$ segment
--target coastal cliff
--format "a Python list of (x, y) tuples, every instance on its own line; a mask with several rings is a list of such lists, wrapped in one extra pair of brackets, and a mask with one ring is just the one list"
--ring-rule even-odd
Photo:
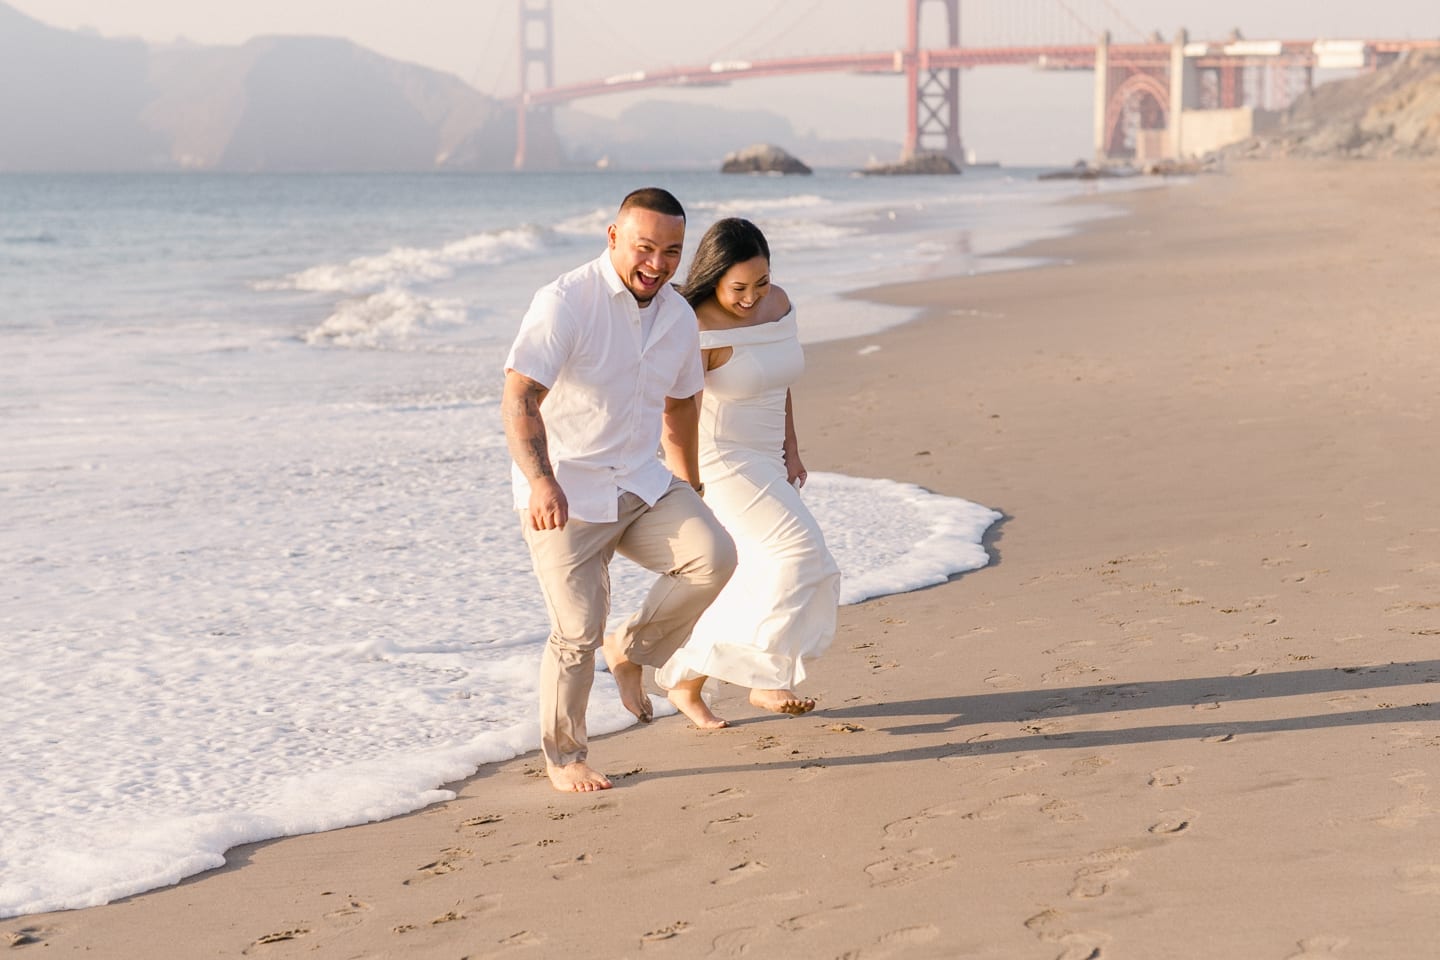
[(1440, 51), (1416, 51), (1374, 72), (1321, 85), (1297, 100), (1275, 131), (1246, 141), (1225, 151), (1231, 155), (1345, 158), (1440, 157)]

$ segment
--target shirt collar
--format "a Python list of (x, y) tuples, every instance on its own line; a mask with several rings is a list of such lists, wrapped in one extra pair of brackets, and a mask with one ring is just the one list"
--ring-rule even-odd
[[(620, 277), (611, 260), (608, 249), (598, 258), (602, 261), (601, 274), (612, 299), (622, 294), (631, 298), (631, 302), (638, 306), (633, 294)], [(671, 282), (666, 282), (652, 299), (652, 303), (658, 307), (663, 305), (673, 293)]]

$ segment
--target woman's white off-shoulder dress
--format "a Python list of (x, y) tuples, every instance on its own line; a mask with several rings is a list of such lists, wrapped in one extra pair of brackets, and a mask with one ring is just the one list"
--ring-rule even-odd
[(834, 637), (841, 572), (826, 547), (821, 530), (796, 489), (788, 483), (783, 454), (786, 392), (805, 367), (793, 308), (777, 322), (700, 333), (702, 349), (732, 347), (731, 359), (706, 374), (700, 425), (700, 469), (707, 503), (735, 540), (739, 561), (735, 575), (698, 623), (689, 641), (655, 674), (665, 688), (698, 676), (711, 676), (749, 688), (791, 689), (806, 676), (805, 660), (825, 652)]

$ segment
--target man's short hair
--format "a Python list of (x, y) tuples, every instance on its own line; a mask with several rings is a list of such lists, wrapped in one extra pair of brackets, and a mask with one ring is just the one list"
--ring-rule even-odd
[(668, 216), (678, 217), (684, 221), (686, 217), (683, 206), (669, 191), (656, 187), (647, 187), (634, 190), (626, 196), (620, 205), (619, 212), (623, 213), (627, 209), (638, 208)]

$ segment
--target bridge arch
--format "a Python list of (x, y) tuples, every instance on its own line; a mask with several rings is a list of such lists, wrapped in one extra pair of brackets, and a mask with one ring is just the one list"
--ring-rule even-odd
[(1166, 130), (1168, 125), (1170, 92), (1167, 82), (1150, 73), (1137, 71), (1132, 73), (1112, 91), (1106, 106), (1104, 155), (1119, 157), (1135, 152), (1135, 145), (1126, 144), (1126, 117), (1138, 112), (1141, 131)]

